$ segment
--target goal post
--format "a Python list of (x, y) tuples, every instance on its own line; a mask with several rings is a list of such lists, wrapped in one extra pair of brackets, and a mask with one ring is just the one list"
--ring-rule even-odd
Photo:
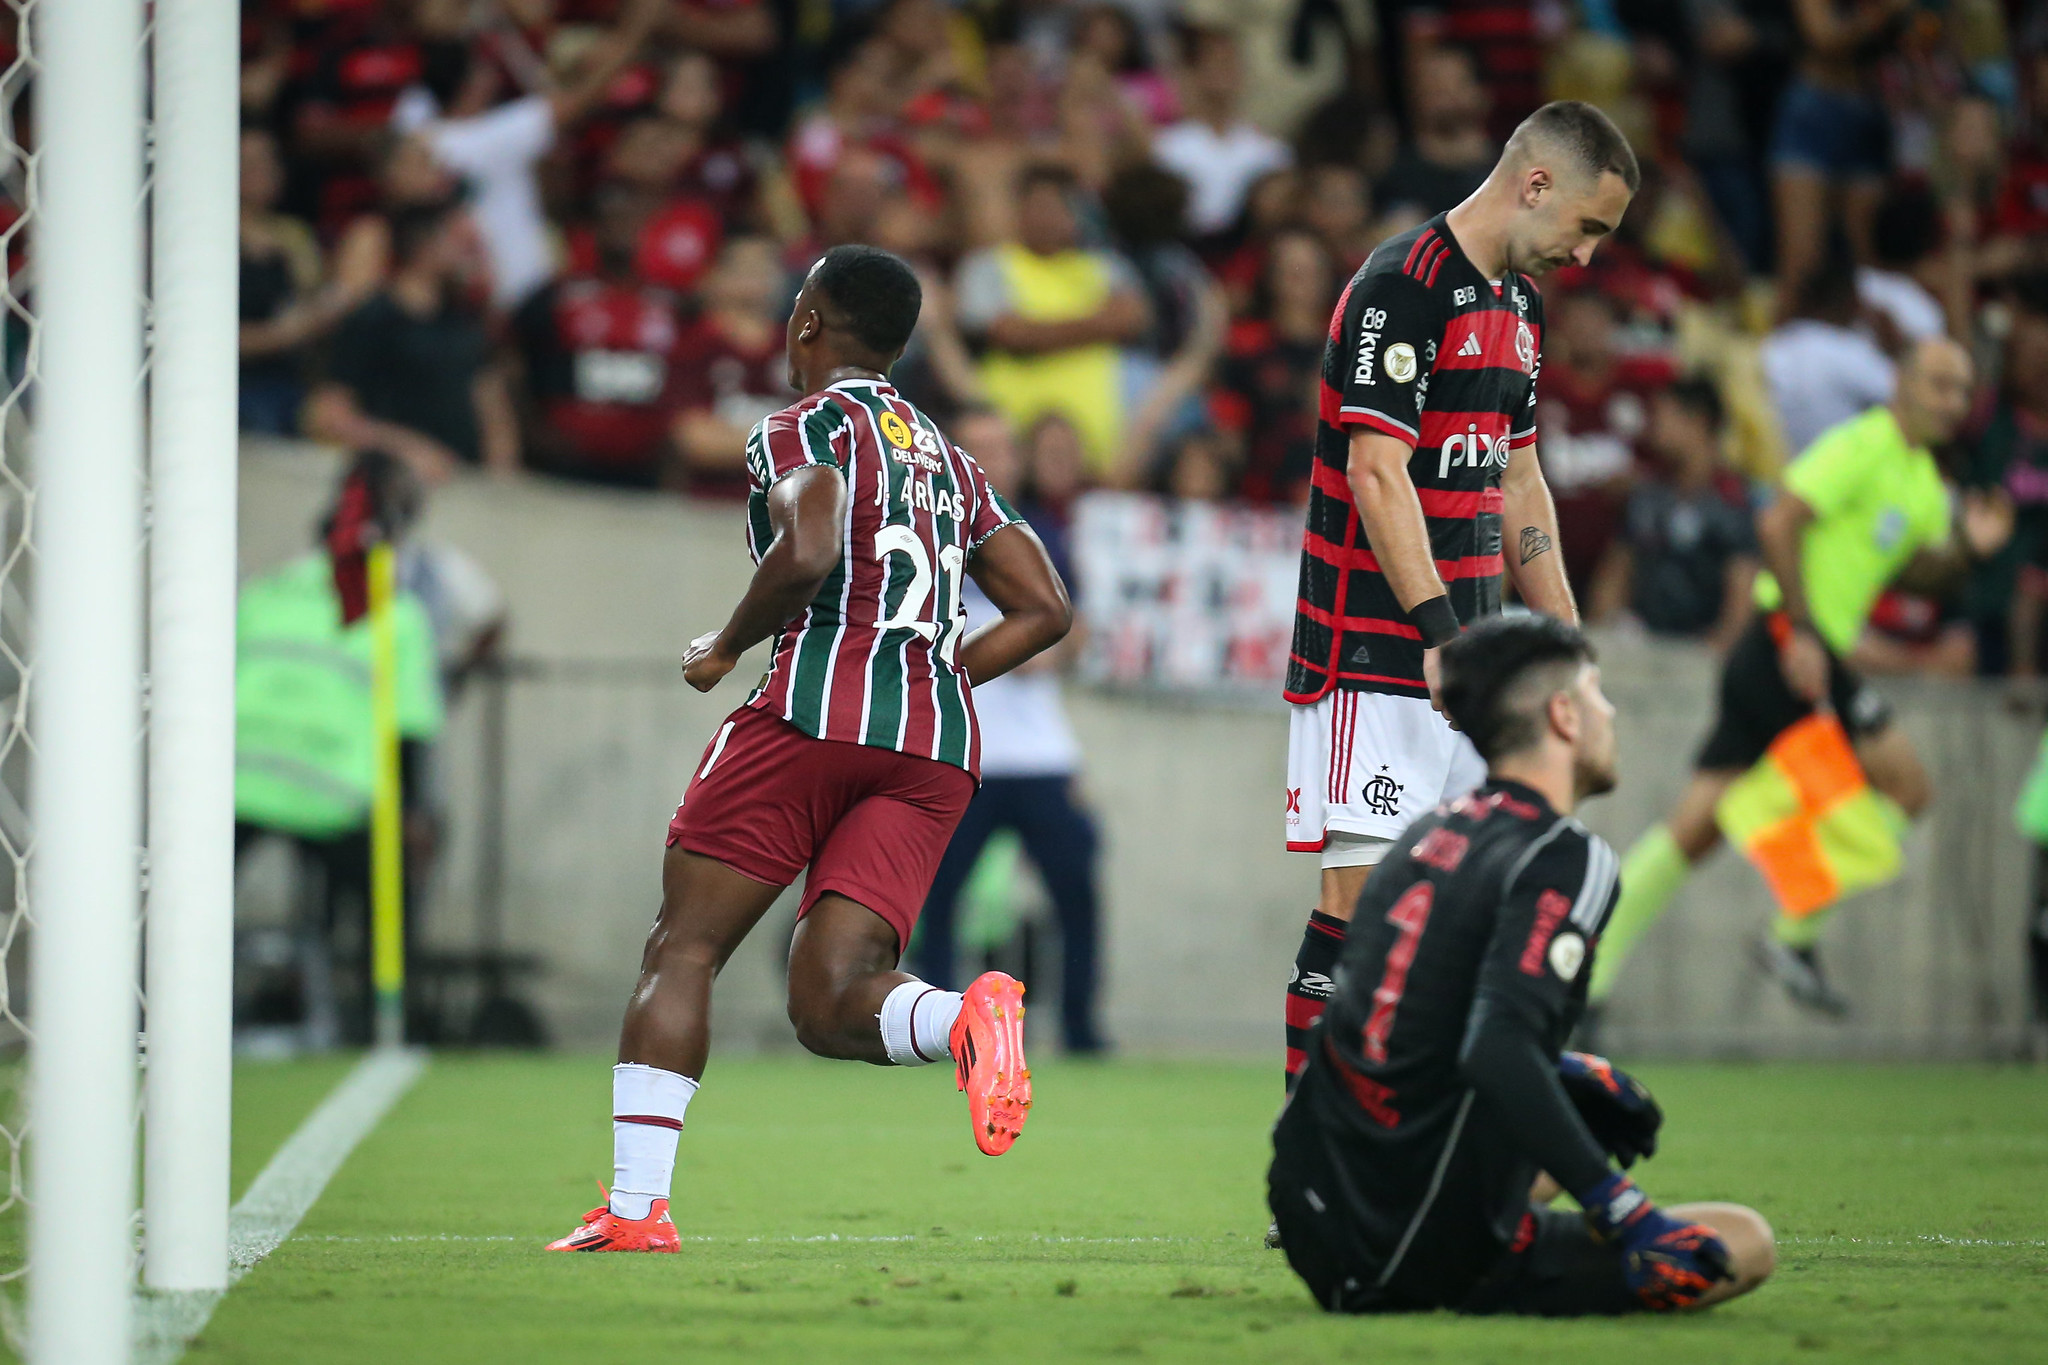
[(29, 26), (41, 67), (35, 83), (38, 180), (32, 238), (39, 386), (32, 396), (35, 436), (34, 630), (31, 902), (35, 919), (31, 941), (28, 1349), (34, 1365), (118, 1365), (129, 1353), (134, 1204), (138, 933), (141, 833), (142, 463), (142, 6), (139, 0), (60, 0), (36, 6)]
[(227, 1284), (233, 896), (234, 615), (236, 582), (239, 11), (233, 0), (155, 0), (153, 42), (154, 133), (151, 288), (156, 342), (150, 380), (148, 913), (145, 922), (147, 1055), (144, 1140), (144, 1284), (156, 1290), (221, 1290)]

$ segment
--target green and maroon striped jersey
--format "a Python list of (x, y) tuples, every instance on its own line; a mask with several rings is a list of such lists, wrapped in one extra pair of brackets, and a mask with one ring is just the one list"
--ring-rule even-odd
[(980, 740), (967, 678), (956, 657), (965, 622), (961, 596), (966, 561), (991, 535), (1020, 519), (989, 483), (977, 463), (886, 382), (847, 379), (759, 422), (747, 442), (749, 550), (757, 564), (773, 539), (766, 495), (778, 481), (809, 466), (830, 466), (844, 474), (849, 492), (842, 559), (808, 607), (777, 633), (770, 670), (746, 703), (780, 716), (813, 737), (866, 744), (932, 758), (978, 773)]

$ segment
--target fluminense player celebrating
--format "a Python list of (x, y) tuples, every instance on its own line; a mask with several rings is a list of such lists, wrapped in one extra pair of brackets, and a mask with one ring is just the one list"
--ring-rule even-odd
[(1516, 129), (1486, 182), (1458, 207), (1380, 245), (1349, 283), (1333, 315), (1324, 361), (1320, 417), (1286, 696), (1292, 704), (1286, 801), (1287, 847), (1322, 857), (1321, 893), (1294, 967), (1286, 1007), (1289, 1083), (1303, 1064), (1306, 1033), (1326, 1004), (1348, 924), (1368, 875), (1411, 820), (1483, 779), (1480, 758), (1434, 708), (1437, 652), (1467, 623), (1499, 612), (1504, 571), (1530, 608), (1575, 623), (1578, 614), (1555, 544), (1555, 510), (1537, 460), (1534, 408), (1544, 312), (1531, 276), (1590, 259), (1597, 243), (1617, 226), (1640, 180), (1636, 160), (1623, 134), (1590, 104), (1565, 101), (1544, 105)]
[[(1703, 1203), (1660, 1209), (1615, 1166), (1653, 1155), (1662, 1116), (1646, 1089), (1599, 1058), (1560, 1050), (1584, 1007), (1588, 976), (1616, 897), (1618, 858), (1573, 817), (1577, 804), (1615, 785), (1615, 710), (1602, 691), (1591, 648), (1576, 627), (1540, 615), (1480, 622), (1443, 650), (1442, 704), (1486, 760), (1485, 784), (1415, 821), (1380, 866), (1361, 897), (1337, 995), (1310, 1040), (1311, 1056), (1276, 1125), (1268, 1194), (1289, 1262), (1325, 1310), (1361, 1313), (1448, 1308), (1459, 1312), (1570, 1316), (1704, 1307), (1757, 1287), (1774, 1268), (1773, 1234), (1761, 1215), (1739, 1204)], [(1583, 1214), (1546, 1207), (1559, 1190), (1571, 1192)]]
[[(1068, 595), (1039, 541), (989, 484), (974, 461), (886, 381), (911, 334), (922, 302), (916, 275), (898, 258), (868, 246), (837, 246), (811, 268), (786, 327), (790, 384), (806, 397), (759, 423), (748, 439), (748, 542), (757, 570), (726, 626), (691, 642), (682, 667), (696, 689), (712, 689), (755, 642), (775, 638), (770, 671), (710, 740), (669, 828), (661, 907), (623, 1025), (613, 1088), (615, 1178), (606, 1202), (549, 1250), (677, 1252), (669, 1193), (680, 1130), (706, 1065), (713, 978), (783, 889), (810, 868), (788, 966), (788, 1011), (805, 1048), (828, 1057), (905, 1066), (952, 1058), (980, 1150), (998, 1156), (1019, 1136), (1032, 1096), (1022, 1046), (1022, 984), (1001, 973), (984, 973), (963, 994), (939, 990), (895, 969), (946, 846), (975, 788), (979, 743), (970, 690), (1057, 643), (1072, 623)], [(961, 606), (962, 575), (971, 576), (1002, 616), (968, 635)]]

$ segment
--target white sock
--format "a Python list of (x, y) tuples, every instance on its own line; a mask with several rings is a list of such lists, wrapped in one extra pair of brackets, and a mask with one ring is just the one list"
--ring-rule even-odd
[(687, 1108), (700, 1083), (680, 1074), (640, 1064), (618, 1064), (613, 1068), (614, 1176), (608, 1207), (616, 1216), (642, 1220), (650, 1214), (654, 1199), (669, 1199), (678, 1140)]
[(886, 998), (878, 1017), (881, 1035), (892, 1064), (915, 1066), (950, 1058), (950, 1033), (962, 1006), (961, 994), (942, 990), (913, 979), (894, 988)]

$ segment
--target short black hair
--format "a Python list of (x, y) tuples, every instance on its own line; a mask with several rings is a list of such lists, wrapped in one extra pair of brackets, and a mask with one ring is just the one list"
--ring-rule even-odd
[(833, 326), (851, 335), (876, 358), (893, 358), (909, 343), (921, 309), (921, 286), (913, 269), (900, 257), (874, 246), (853, 244), (833, 247), (822, 256), (807, 281), (838, 316), (828, 320)]
[(1718, 387), (1707, 376), (1694, 374), (1681, 377), (1672, 382), (1664, 392), (1668, 398), (1698, 415), (1707, 425), (1710, 430), (1718, 434), (1725, 420), (1725, 406)]
[(1465, 630), (1442, 649), (1440, 693), (1443, 709), (1489, 764), (1534, 745), (1541, 736), (1539, 715), (1524, 683), (1546, 670), (1573, 669), (1597, 658), (1592, 644), (1579, 629), (1556, 618), (1538, 614), (1488, 617)]
[(1564, 149), (1580, 168), (1597, 179), (1603, 173), (1612, 172), (1621, 178), (1632, 195), (1640, 189), (1641, 173), (1636, 157), (1625, 135), (1602, 110), (1584, 101), (1566, 100), (1547, 103), (1523, 120), (1510, 137), (1507, 151), (1527, 153), (1531, 142), (1543, 142)]

